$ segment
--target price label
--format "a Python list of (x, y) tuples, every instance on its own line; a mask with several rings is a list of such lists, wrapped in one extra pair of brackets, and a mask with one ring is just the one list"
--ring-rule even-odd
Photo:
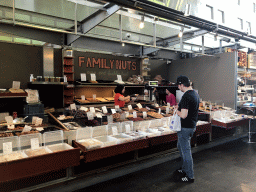
[(81, 95), (81, 100), (85, 100), (85, 96), (83, 95)]
[(139, 102), (137, 105), (140, 110), (142, 107), (142, 106)]
[(76, 110), (76, 104), (74, 103), (72, 104), (70, 104), (70, 109), (72, 110)]
[(11, 124), (7, 125), (8, 129), (14, 129), (15, 128), (14, 124)]
[(132, 105), (128, 105), (128, 110), (131, 111), (132, 109)]
[(93, 94), (93, 100), (96, 100), (96, 94)]
[(37, 127), (36, 130), (39, 131), (43, 131), (45, 129), (42, 127)]
[(32, 124), (36, 124), (38, 117), (34, 116), (32, 118)]
[(88, 110), (88, 108), (82, 106), (81, 108), (80, 106), (80, 110), (87, 112)]
[(32, 150), (40, 148), (39, 147), (39, 139), (37, 138), (32, 138), (31, 141), (31, 148)]
[(147, 118), (147, 112), (144, 111), (143, 114), (143, 118)]
[(148, 110), (150, 110), (150, 108), (148, 107), (145, 108)]
[(11, 116), (6, 116), (5, 119), (8, 125), (9, 124), (13, 124), (13, 117)]
[(205, 106), (205, 101), (202, 102), (203, 106), (204, 108)]
[(138, 77), (138, 81), (141, 81), (141, 79), (142, 78)]
[(130, 125), (128, 124), (126, 124), (125, 127), (125, 131), (126, 133), (130, 133), (131, 131)]
[(94, 118), (94, 114), (91, 112), (87, 112), (88, 121), (89, 120), (93, 120)]
[(81, 81), (86, 81), (86, 74), (84, 73), (79, 74), (81, 75)]
[(90, 111), (91, 113), (95, 113), (95, 108), (94, 107), (90, 107)]
[(96, 117), (98, 118), (102, 118), (102, 115), (100, 113), (96, 113)]
[(91, 81), (96, 81), (96, 75), (95, 74), (91, 74)]
[(40, 126), (42, 124), (43, 120), (42, 118), (37, 118), (35, 126)]
[(156, 102), (155, 107), (159, 107), (159, 103), (158, 105)]
[(135, 110), (133, 113), (133, 118), (137, 118), (137, 112)]
[(15, 89), (20, 89), (20, 81), (13, 81), (13, 85), (12, 88)]
[(126, 116), (126, 119), (129, 115), (129, 112), (125, 112)]
[(117, 127), (115, 126), (113, 126), (112, 129), (112, 134), (114, 135), (118, 135)]
[(169, 114), (170, 110), (170, 108), (168, 106), (166, 109), (166, 114)]
[(116, 110), (115, 109), (111, 109), (112, 114), (115, 114), (116, 112)]
[(107, 116), (108, 124), (113, 123), (113, 117), (114, 116), (111, 115)]
[(159, 108), (158, 113), (161, 114), (161, 108)]
[(12, 153), (12, 142), (5, 142), (7, 143), (3, 143), (3, 154), (7, 154)]
[(115, 105), (115, 109), (117, 112), (120, 108), (119, 105)]
[(117, 79), (118, 81), (122, 81), (122, 76), (121, 75), (117, 75)]
[(102, 109), (104, 114), (108, 113), (106, 106), (103, 106)]
[(25, 125), (25, 127), (24, 127), (22, 132), (25, 133), (25, 132), (29, 132), (32, 128), (32, 127)]
[(170, 107), (170, 103), (168, 102), (167, 101), (167, 106)]

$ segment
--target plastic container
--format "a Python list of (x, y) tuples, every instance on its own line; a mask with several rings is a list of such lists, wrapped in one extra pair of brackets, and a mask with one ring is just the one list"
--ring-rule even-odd
[(147, 130), (150, 126), (151, 122), (151, 120), (147, 120), (149, 121), (140, 121), (140, 124), (138, 130), (143, 131)]
[(133, 121), (125, 121), (127, 122), (123, 122), (121, 123), (122, 133), (129, 133), (134, 131), (133, 126)]
[(151, 120), (151, 122), (149, 126), (149, 128), (155, 128), (163, 126), (162, 125), (162, 119), (154, 119), (156, 120)]
[(132, 141), (133, 139), (134, 141), (134, 137), (130, 136), (126, 134), (122, 133), (121, 124), (122, 123), (110, 123), (112, 124), (108, 124), (108, 135), (117, 139), (118, 139), (118, 144), (119, 144)]
[(112, 145), (116, 145), (118, 143), (118, 139), (115, 138), (107, 135), (107, 132), (108, 126), (104, 125), (106, 126), (101, 126), (93, 127), (93, 132), (92, 137), (97, 140), (103, 143), (104, 143), (104, 147), (110, 146)]

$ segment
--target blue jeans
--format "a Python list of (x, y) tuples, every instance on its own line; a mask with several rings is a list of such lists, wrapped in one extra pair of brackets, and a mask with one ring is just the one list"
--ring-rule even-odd
[(193, 161), (192, 155), (191, 152), (191, 146), (190, 142), (194, 132), (195, 132), (196, 128), (181, 128), (181, 131), (177, 132), (178, 137), (178, 141), (177, 146), (180, 153), (182, 166), (181, 166), (183, 171), (184, 171), (190, 179), (194, 178)]

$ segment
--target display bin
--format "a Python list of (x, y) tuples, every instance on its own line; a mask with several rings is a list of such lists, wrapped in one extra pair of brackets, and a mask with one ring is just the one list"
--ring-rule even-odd
[(111, 146), (111, 145), (115, 145), (119, 142), (118, 139), (114, 138), (115, 137), (108, 136), (107, 132), (108, 130), (108, 126), (106, 125), (102, 126), (93, 127), (93, 130), (92, 137), (97, 140), (104, 143), (104, 147)]
[(108, 135), (110, 135), (110, 136), (115, 138), (118, 139), (118, 144), (129, 142), (135, 139), (134, 138), (134, 137), (128, 135), (124, 133), (122, 133), (121, 123), (110, 123), (112, 124), (108, 124)]
[(248, 125), (249, 121), (249, 120), (247, 117), (246, 119), (242, 119), (240, 120), (227, 123), (222, 123), (224, 122), (217, 121), (213, 119), (211, 121), (212, 126), (216, 126), (227, 129), (230, 129), (235, 127), (244, 125)]
[(53, 152), (63, 151), (66, 150), (73, 149), (73, 147), (72, 147), (66, 143), (64, 143), (64, 138), (62, 129), (57, 131), (47, 132), (43, 134), (43, 138), (44, 146), (51, 150)]
[(148, 138), (150, 146), (151, 145), (152, 146), (161, 144), (170, 142), (177, 141), (178, 139), (177, 133), (170, 133), (172, 134), (161, 135), (157, 137), (154, 137)]

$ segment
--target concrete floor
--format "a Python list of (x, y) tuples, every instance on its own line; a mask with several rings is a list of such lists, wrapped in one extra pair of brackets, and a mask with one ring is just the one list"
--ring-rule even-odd
[(176, 191), (183, 192), (218, 192), (226, 191), (243, 192), (251, 192), (256, 191), (256, 143), (249, 144), (245, 138), (242, 138), (211, 148), (200, 151), (193, 154), (194, 162), (195, 182), (191, 184), (175, 183), (172, 179), (172, 173), (179, 166), (178, 159), (173, 160), (139, 171), (114, 179), (76, 191), (76, 192), (80, 192), (84, 191), (89, 192), (147, 192), (172, 192)]

